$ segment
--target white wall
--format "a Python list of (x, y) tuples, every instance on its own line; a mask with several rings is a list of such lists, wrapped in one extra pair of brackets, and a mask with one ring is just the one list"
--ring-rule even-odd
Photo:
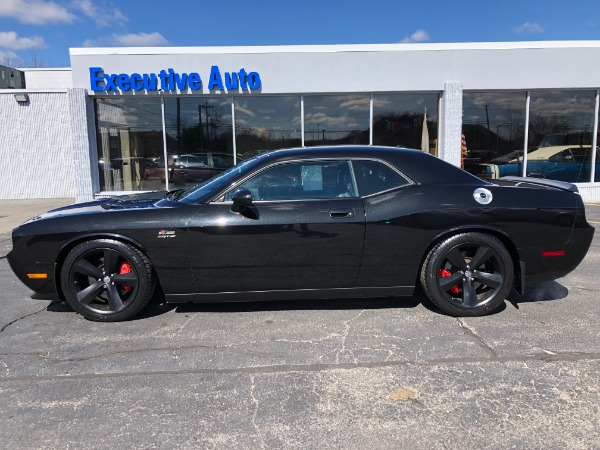
[(72, 87), (72, 77), (70, 68), (27, 68), (23, 69), (18, 69), (23, 71), (25, 75), (26, 89), (29, 90), (64, 90)]
[(600, 183), (577, 183), (580, 193), (585, 203), (600, 203)]
[(69, 122), (69, 106), (67, 92), (28, 92), (29, 99), (28, 103), (17, 103), (14, 96), (15, 92), (4, 90), (0, 92), (0, 109), (3, 117), (0, 129), (0, 199), (37, 198), (68, 198), (75, 197), (75, 178), (73, 168), (72, 139)]

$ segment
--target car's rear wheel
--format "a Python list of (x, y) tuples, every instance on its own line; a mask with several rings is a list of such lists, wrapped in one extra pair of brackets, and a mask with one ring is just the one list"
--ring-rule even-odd
[(152, 266), (148, 258), (136, 248), (116, 240), (108, 239), (99, 239), (84, 242), (73, 248), (67, 256), (63, 264), (61, 274), (62, 289), (67, 301), (72, 308), (88, 319), (98, 321), (119, 321), (128, 319), (140, 311), (149, 301), (154, 291), (156, 282)]
[(508, 295), (513, 284), (514, 270), (512, 259), (506, 247), (495, 237), (482, 233), (470, 232), (452, 236), (439, 243), (429, 252), (421, 269), (421, 283), (428, 298), (443, 311), (454, 316), (479, 316), (491, 313), (501, 305)]

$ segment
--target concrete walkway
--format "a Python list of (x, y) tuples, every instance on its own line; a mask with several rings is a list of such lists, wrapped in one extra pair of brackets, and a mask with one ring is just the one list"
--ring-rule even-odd
[(70, 204), (75, 202), (75, 198), (53, 198), (49, 199), (22, 199), (0, 200), (0, 234), (12, 232), (12, 229), (31, 218), (39, 214), (58, 207)]

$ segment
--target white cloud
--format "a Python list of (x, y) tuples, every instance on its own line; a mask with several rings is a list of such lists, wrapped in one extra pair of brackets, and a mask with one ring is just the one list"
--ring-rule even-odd
[(0, 17), (4, 17), (13, 18), (17, 20), (21, 23), (27, 24), (40, 25), (51, 23), (71, 23), (76, 20), (76, 16), (71, 13), (64, 7), (52, 1), (38, 0), (0, 0)]
[(251, 117), (255, 117), (256, 115), (253, 111), (247, 108), (247, 103), (243, 106), (237, 103), (236, 108), (236, 121), (238, 118), (237, 116), (239, 111), (240, 117), (242, 116), (240, 115), (246, 115)]
[(156, 32), (152, 33), (141, 33), (115, 34), (95, 40), (89, 39), (83, 42), (83, 47), (116, 46), (135, 47), (156, 46), (160, 46), (169, 44), (169, 41), (163, 37), (160, 33)]
[(159, 32), (149, 33), (141, 33), (132, 33), (121, 35), (115, 34), (113, 36), (115, 40), (118, 45), (127, 46), (156, 46), (165, 45), (169, 43)]
[(17, 54), (11, 51), (8, 51), (0, 50), (0, 58), (20, 58)]
[(369, 111), (370, 107), (369, 103), (369, 99), (365, 99), (364, 97), (357, 97), (351, 98), (351, 97), (346, 101), (345, 101), (340, 104), (340, 108), (344, 110), (359, 111)]
[(80, 11), (85, 15), (95, 21), (96, 24), (101, 27), (120, 26), (124, 25), (129, 20), (117, 7), (105, 8), (101, 8), (94, 4), (92, 0), (73, 0), (72, 3), (73, 7)]
[(427, 31), (425, 30), (417, 30), (411, 35), (405, 38), (400, 42), (403, 43), (416, 43), (428, 41), (430, 40), (430, 38)]
[(321, 130), (326, 129), (355, 129), (360, 127), (353, 118), (346, 116), (333, 117), (321, 112), (317, 113), (311, 113), (305, 114), (305, 124), (311, 126), (313, 130), (317, 124)]
[(41, 48), (45, 47), (45, 43), (43, 38), (39, 36), (27, 37), (19, 37), (16, 32), (12, 31), (7, 32), (0, 32), (0, 48), (12, 50), (22, 50), (32, 48)]
[(527, 22), (514, 28), (513, 29), (514, 32), (519, 34), (522, 33), (534, 34), (535, 33), (541, 33), (544, 31), (543, 29), (538, 23), (534, 22)]

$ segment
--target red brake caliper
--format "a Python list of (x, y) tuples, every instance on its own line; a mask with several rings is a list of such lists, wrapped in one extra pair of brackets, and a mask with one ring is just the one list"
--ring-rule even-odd
[[(449, 271), (445, 269), (442, 269), (441, 272), (441, 277), (447, 277), (452, 275), (453, 274)], [(451, 292), (456, 295), (459, 294), (459, 288), (456, 284), (454, 287), (453, 285), (450, 289)]]
[[(123, 262), (120, 267), (119, 272), (119, 274), (123, 274), (130, 273), (131, 271), (131, 265), (125, 262)], [(125, 286), (127, 285), (123, 286), (123, 290), (127, 293), (131, 292), (133, 288), (130, 286)]]

